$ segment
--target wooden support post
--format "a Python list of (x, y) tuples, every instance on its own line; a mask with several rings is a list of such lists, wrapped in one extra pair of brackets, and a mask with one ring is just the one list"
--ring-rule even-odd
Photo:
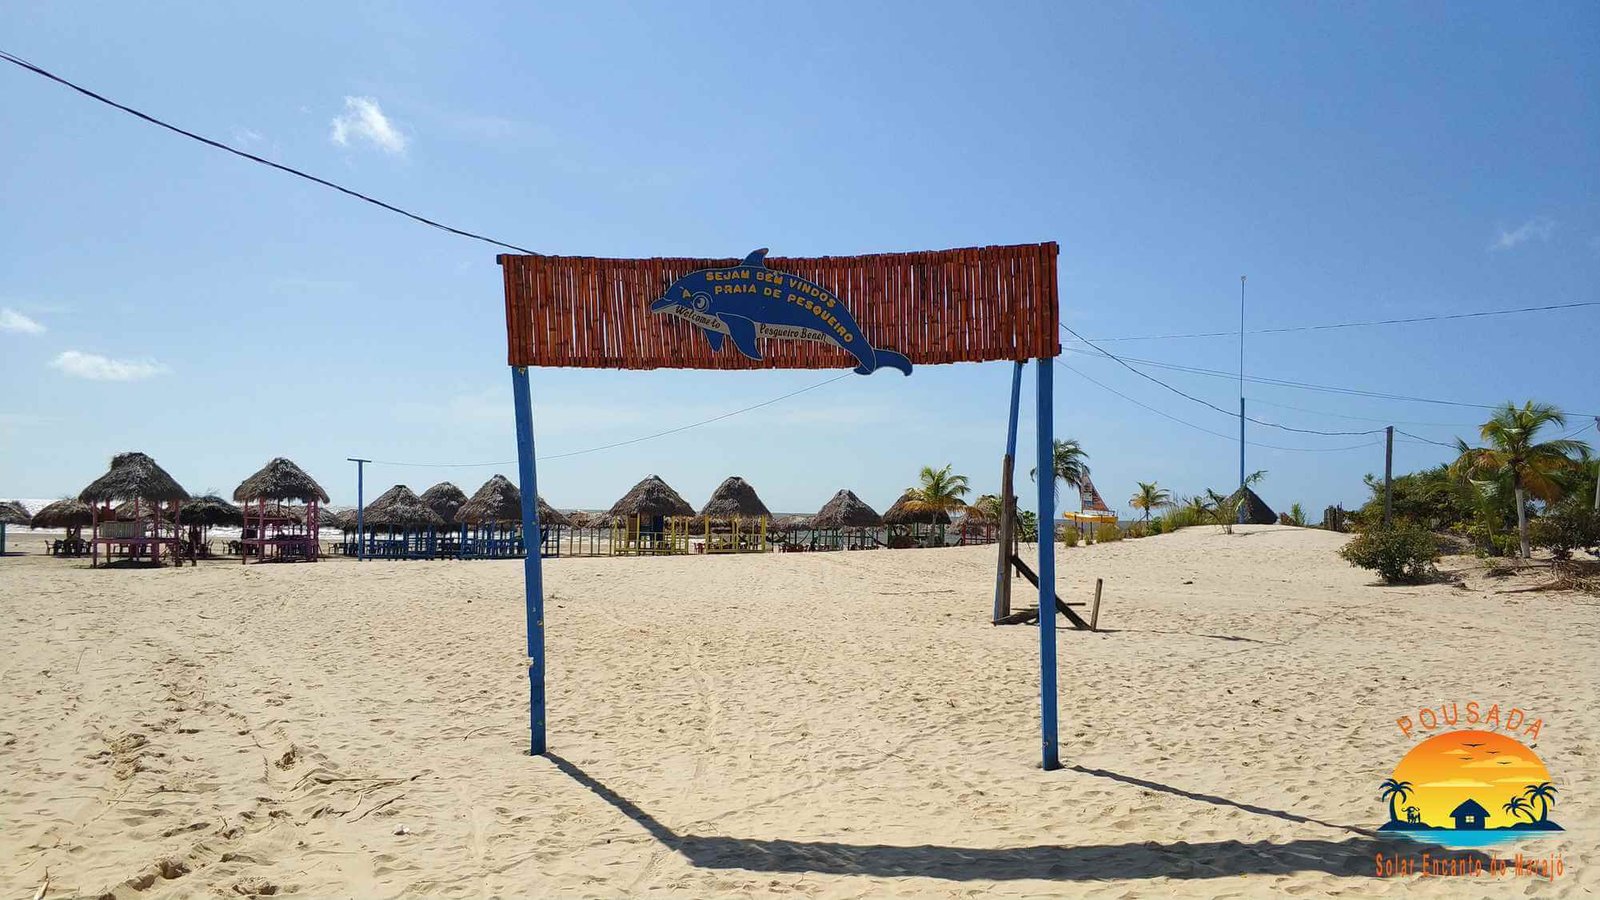
[(1003, 459), (1001, 482), (1001, 508), (998, 541), (996, 588), (992, 623), (998, 624), (1011, 613), (1011, 586), (1010, 561), (1015, 525), (1015, 498), (1013, 492), (1014, 464), (1023, 362), (1014, 362), (1011, 385), (1006, 450)]
[(1386, 427), (1385, 473), (1384, 480), (1384, 492), (1383, 523), (1386, 527), (1391, 523), (1392, 501), (1392, 470), (1394, 429), (1392, 425)]
[(537, 513), (537, 482), (531, 399), (527, 368), (512, 367), (523, 529), (525, 598), (528, 669), (530, 696), (530, 755), (543, 755), (547, 750), (544, 632), (544, 601), (542, 589), (541, 533)]
[(1089, 630), (1093, 632), (1097, 631), (1098, 617), (1101, 602), (1103, 583), (1103, 579), (1097, 577), (1096, 581), (1094, 597), (1089, 624)]

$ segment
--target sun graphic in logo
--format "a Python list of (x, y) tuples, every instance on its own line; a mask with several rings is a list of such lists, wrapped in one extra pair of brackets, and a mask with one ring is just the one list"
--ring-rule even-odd
[(1495, 732), (1463, 730), (1441, 733), (1418, 744), (1398, 763), (1391, 777), (1380, 786), (1380, 797), (1388, 804), (1389, 820), (1380, 830), (1424, 841), (1457, 846), (1480, 846), (1517, 838), (1528, 839), (1563, 830), (1550, 817), (1558, 793), (1545, 766), (1531, 749), (1515, 739)]

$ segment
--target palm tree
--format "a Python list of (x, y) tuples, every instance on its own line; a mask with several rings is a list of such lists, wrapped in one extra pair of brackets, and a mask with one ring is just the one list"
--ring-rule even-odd
[[(1082, 449), (1078, 439), (1055, 439), (1053, 447), (1053, 463), (1055, 495), (1059, 498), (1059, 482), (1064, 482), (1075, 488), (1082, 489), (1089, 480), (1090, 474), (1086, 452)], [(1036, 480), (1037, 468), (1030, 469), (1030, 478)]]
[(1565, 427), (1565, 415), (1554, 406), (1527, 401), (1521, 408), (1509, 403), (1498, 408), (1480, 430), (1480, 436), (1488, 446), (1474, 448), (1458, 440), (1458, 458), (1452, 467), (1455, 472), (1469, 477), (1475, 473), (1509, 478), (1515, 499), (1521, 557), (1530, 557), (1525, 497), (1529, 494), (1547, 503), (1558, 501), (1563, 493), (1562, 476), (1578, 472), (1589, 460), (1589, 448), (1584, 442), (1565, 439), (1536, 442), (1537, 433), (1546, 426)]
[(1398, 813), (1397, 804), (1408, 799), (1413, 788), (1412, 782), (1404, 781), (1398, 781), (1391, 778), (1384, 781), (1380, 787), (1380, 799), (1388, 800), (1391, 821), (1396, 822), (1400, 821)]
[(938, 513), (946, 513), (963, 508), (966, 504), (961, 498), (969, 493), (968, 476), (952, 473), (952, 463), (938, 469), (924, 465), (919, 474), (919, 485), (908, 490), (913, 495), (907, 506), (916, 511), (929, 513), (931, 519)]
[(1530, 822), (1535, 820), (1530, 804), (1523, 796), (1513, 796), (1510, 801), (1503, 805), (1503, 809), (1512, 815), (1514, 819), (1520, 814), (1524, 814), (1528, 816)]
[(1139, 488), (1138, 492), (1129, 501), (1131, 507), (1144, 510), (1143, 522), (1148, 526), (1153, 509), (1165, 508), (1174, 504), (1171, 492), (1158, 486), (1157, 482), (1136, 482)]
[(1524, 795), (1530, 803), (1537, 800), (1540, 805), (1540, 822), (1547, 822), (1550, 808), (1554, 803), (1557, 790), (1550, 782), (1542, 782), (1536, 785), (1527, 785), (1524, 791)]

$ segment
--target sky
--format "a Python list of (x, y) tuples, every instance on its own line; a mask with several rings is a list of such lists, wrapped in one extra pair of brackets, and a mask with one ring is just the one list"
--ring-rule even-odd
[[(544, 253), (604, 256), (803, 256), (1058, 241), (1062, 321), (1089, 339), (1237, 330), (1242, 274), (1249, 330), (1600, 301), (1600, 6), (1454, 4), (522, 4), (138, 4), (96, 10), (27, 0), (9, 4), (0, 48), (173, 123), (458, 226)], [(353, 456), (370, 457), (366, 494), (451, 480), (470, 492), (496, 471), (514, 476), (516, 452), (497, 248), (438, 231), (163, 131), (18, 68), (0, 64), (0, 497), (75, 495), (121, 450), (148, 451), (190, 491), (227, 493), (274, 455), (293, 457), (343, 506), (356, 502)], [(558, 508), (605, 508), (647, 473), (660, 474), (697, 507), (726, 475), (744, 475), (775, 511), (809, 512), (846, 486), (882, 511), (929, 465), (953, 464), (978, 494), (998, 490), (1011, 367), (999, 361), (854, 377), (668, 436), (596, 450), (752, 406), (833, 378), (832, 372), (533, 371), (541, 493)], [(1533, 399), (1596, 416), (1598, 306), (1515, 316), (1247, 337), (1246, 375), (1480, 405)], [(1101, 494), (1123, 512), (1139, 480), (1189, 494), (1238, 482), (1237, 419), (1186, 399), (1069, 340), (1055, 372), (1056, 434), (1081, 440)], [(1381, 435), (1313, 435), (1250, 424), (1246, 467), (1268, 471), (1258, 491), (1275, 509), (1361, 503), (1363, 474), (1383, 472)], [(1472, 436), (1486, 409), (1382, 399), (1252, 382), (1245, 387), (1253, 417), (1316, 432), (1397, 428), (1438, 442)], [(1169, 365), (1237, 372), (1238, 337), (1108, 341), (1110, 352)], [(1238, 405), (1235, 379), (1147, 366), (1145, 372), (1227, 411)], [(1029, 508), (1035, 369), (1024, 376), (1018, 491)], [(1394, 447), (1397, 473), (1444, 461), (1448, 449), (1402, 436)]]

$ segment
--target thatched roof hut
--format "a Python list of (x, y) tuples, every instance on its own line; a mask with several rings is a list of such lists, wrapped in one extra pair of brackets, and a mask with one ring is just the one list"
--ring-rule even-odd
[(786, 515), (774, 519), (771, 524), (771, 529), (780, 532), (791, 532), (809, 529), (813, 527), (813, 517), (805, 515)]
[(605, 515), (586, 511), (576, 511), (565, 515), (572, 527), (583, 529), (601, 527), (605, 526)]
[(331, 529), (345, 531), (353, 531), (355, 527), (355, 517), (353, 511), (336, 509), (329, 507), (320, 507), (318, 513), (319, 528)]
[(32, 518), (30, 528), (65, 529), (81, 528), (91, 525), (93, 521), (93, 511), (90, 506), (78, 500), (69, 498), (53, 502), (40, 509)]
[(240, 502), (260, 500), (311, 502), (315, 499), (320, 505), (329, 502), (329, 497), (319, 484), (292, 461), (283, 457), (277, 457), (241, 483), (233, 493), (233, 500)]
[(772, 518), (771, 512), (761, 500), (752, 486), (741, 477), (731, 476), (723, 481), (715, 490), (700, 512), (700, 516), (715, 519), (743, 518), (747, 519)]
[[(1245, 494), (1242, 506), (1243, 516), (1243, 524), (1255, 524), (1259, 525), (1274, 524), (1278, 522), (1277, 514), (1248, 486), (1242, 489)], [(1230, 502), (1239, 496), (1236, 490), (1230, 497)]]
[[(489, 524), (520, 524), (522, 519), (521, 506), (521, 497), (519, 488), (503, 475), (496, 474), (487, 481), (456, 511), (455, 521), (468, 525)], [(538, 515), (543, 526), (574, 527), (575, 521), (552, 507), (541, 496), (538, 500)]]
[(614, 504), (607, 514), (607, 518), (623, 518), (637, 516), (646, 519), (658, 517), (695, 516), (695, 511), (681, 496), (657, 475), (652, 474), (639, 482), (625, 495)]
[(818, 529), (861, 528), (874, 528), (884, 523), (878, 513), (851, 491), (846, 489), (838, 492), (811, 518), (810, 527)]
[(0, 505), (0, 524), (11, 525), (29, 525), (33, 517), (21, 503), (17, 501), (2, 501)]
[(149, 502), (128, 500), (114, 506), (112, 511), (115, 518), (120, 521), (132, 521), (136, 519), (148, 520), (156, 517), (158, 510)]
[(915, 524), (929, 524), (948, 525), (951, 521), (949, 515), (943, 511), (931, 512), (914, 508), (915, 490), (908, 490), (883, 514), (883, 522), (888, 525), (903, 526)]
[(139, 452), (127, 452), (115, 455), (107, 473), (94, 481), (81, 492), (78, 499), (89, 504), (135, 499), (157, 502), (189, 500), (189, 495), (173, 478), (147, 455)]
[(185, 526), (214, 527), (218, 526), (237, 527), (243, 525), (243, 514), (239, 508), (216, 495), (204, 495), (194, 498), (179, 509), (178, 524)]
[(468, 499), (464, 492), (451, 482), (441, 482), (425, 490), (420, 497), (421, 501), (431, 509), (446, 523), (456, 522), (457, 511)]
[(445, 521), (405, 485), (395, 485), (367, 506), (362, 514), (365, 526), (410, 529), (443, 525)]

